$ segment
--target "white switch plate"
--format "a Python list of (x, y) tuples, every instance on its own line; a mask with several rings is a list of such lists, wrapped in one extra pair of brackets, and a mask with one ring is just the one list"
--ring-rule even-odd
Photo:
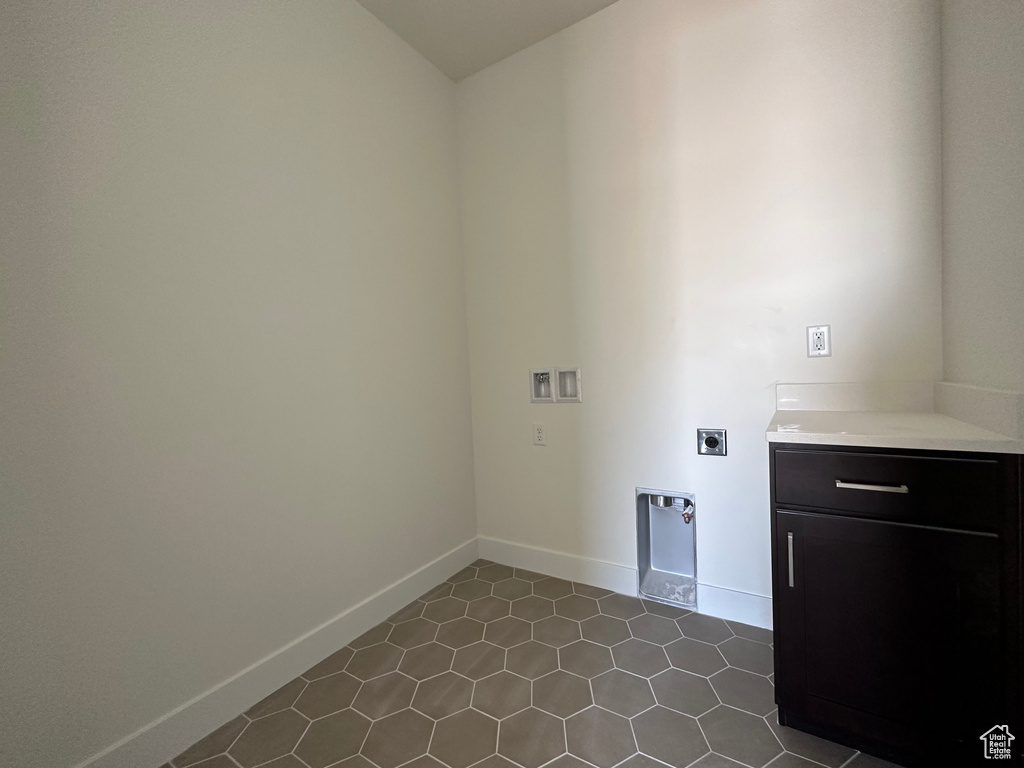
[(540, 423), (533, 423), (533, 445), (544, 446), (547, 445), (545, 424)]
[(807, 327), (807, 357), (822, 357), (831, 356), (831, 340), (830, 325), (822, 325), (820, 326), (811, 326)]

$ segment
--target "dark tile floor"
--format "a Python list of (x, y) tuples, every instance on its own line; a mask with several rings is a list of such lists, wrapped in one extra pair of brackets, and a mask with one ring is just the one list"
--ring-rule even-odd
[(773, 689), (772, 632), (537, 574), (480, 559), (194, 745), (162, 768), (471, 768), (733, 768), (737, 766), (783, 768), (887, 768), (890, 764), (777, 724)]

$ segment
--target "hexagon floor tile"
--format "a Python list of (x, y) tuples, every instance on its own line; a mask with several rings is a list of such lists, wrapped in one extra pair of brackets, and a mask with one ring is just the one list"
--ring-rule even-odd
[(294, 710), (287, 709), (250, 723), (227, 753), (244, 768), (248, 768), (291, 753), (309, 724), (307, 719)]
[(533, 680), (558, 669), (558, 654), (555, 648), (532, 640), (507, 650), (505, 668), (509, 671), (528, 679)]
[(609, 671), (613, 667), (611, 654), (608, 648), (587, 641), (581, 640), (559, 650), (560, 667), (565, 670), (581, 677), (592, 678)]
[(591, 680), (595, 704), (625, 717), (632, 717), (655, 705), (655, 700), (649, 680), (617, 669), (614, 669)]
[(505, 670), (476, 683), (472, 701), (473, 708), (500, 720), (528, 707), (531, 702), (531, 682)]
[(469, 708), (437, 722), (433, 738), (430, 745), (430, 754), (451, 768), (464, 768), (495, 754), (498, 731), (498, 721)]
[(773, 651), (770, 647), (758, 642), (739, 637), (733, 637), (723, 642), (718, 646), (719, 650), (731, 666), (754, 673), (767, 676), (773, 672)]
[(507, 600), (514, 600), (531, 595), (533, 590), (532, 583), (521, 579), (513, 578), (493, 584), (492, 595)]
[(508, 616), (510, 612), (510, 601), (499, 597), (491, 596), (478, 599), (469, 603), (467, 614), (469, 618), (482, 622), (490, 622)]
[(719, 699), (711, 685), (706, 678), (676, 669), (669, 669), (649, 679), (658, 703), (663, 706), (691, 716), (697, 717), (719, 705)]
[(510, 648), (531, 639), (531, 624), (525, 620), (510, 616), (487, 623), (483, 638), (488, 642), (504, 648)]
[(499, 736), (498, 753), (526, 768), (537, 768), (565, 752), (564, 721), (554, 716), (534, 708), (529, 708), (518, 713), (502, 722)]
[(460, 583), (454, 586), (452, 592), (452, 597), (467, 601), (471, 601), (491, 595), (492, 583), (475, 579)]
[(729, 666), (710, 677), (710, 681), (722, 703), (761, 716), (767, 715), (775, 708), (774, 695), (774, 687), (767, 678)]
[(500, 671), (505, 667), (506, 653), (504, 649), (485, 642), (480, 642), (460, 649), (456, 652), (452, 667), (453, 671), (472, 680), (478, 680)]
[(432, 641), (438, 630), (438, 624), (423, 618), (417, 618), (395, 625), (389, 634), (388, 641), (392, 644), (405, 649), (411, 648)]
[(381, 768), (394, 768), (427, 753), (435, 723), (428, 717), (412, 709), (405, 709), (373, 723), (362, 747), (361, 754)]
[(665, 650), (670, 662), (673, 666), (683, 670), (704, 676), (709, 676), (726, 667), (727, 663), (718, 649), (710, 644), (686, 638), (682, 638), (666, 646)]
[(416, 691), (412, 704), (413, 708), (436, 720), (443, 718), (469, 707), (471, 703), (473, 688), (472, 681), (453, 672), (446, 672), (420, 683)]
[(651, 677), (666, 669), (670, 666), (663, 648), (643, 640), (632, 638), (612, 648), (612, 654), (615, 660), (615, 666), (628, 672), (647, 677)]
[(436, 637), (436, 642), (451, 648), (456, 649), (472, 644), (481, 640), (484, 632), (484, 623), (470, 618), (460, 618), (441, 625)]
[(583, 638), (597, 643), (611, 647), (630, 638), (631, 636), (629, 625), (623, 620), (604, 615), (600, 615), (581, 621), (581, 629)]
[(313, 768), (321, 768), (357, 754), (372, 724), (367, 718), (351, 709), (347, 709), (314, 722), (309, 728), (296, 747), (293, 753)]
[(450, 670), (455, 652), (451, 649), (437, 643), (430, 643), (406, 651), (398, 670), (417, 680), (424, 680)]
[(511, 605), (511, 616), (531, 622), (535, 622), (554, 614), (554, 602), (545, 598), (534, 596), (528, 596), (513, 601)]
[(578, 621), (581, 621), (597, 615), (599, 613), (597, 601), (591, 598), (579, 595), (572, 595), (559, 599), (554, 603), (555, 613), (561, 616)]
[(533, 583), (533, 594), (551, 600), (555, 600), (573, 594), (574, 590), (571, 582), (555, 578), (545, 578), (539, 581)]
[(710, 750), (695, 718), (658, 706), (641, 713), (631, 721), (640, 752), (678, 768), (685, 768)]
[(725, 706), (721, 706), (701, 716), (699, 722), (705, 736), (714, 751), (748, 765), (760, 768), (776, 758), (783, 751), (780, 743), (763, 718)]
[(580, 639), (581, 631), (579, 622), (556, 616), (552, 616), (537, 622), (533, 624), (533, 639), (552, 647), (559, 648), (570, 644)]
[(558, 670), (533, 682), (533, 706), (561, 718), (567, 718), (591, 706), (592, 702), (591, 688), (587, 680), (564, 671)]
[(292, 706), (296, 710), (310, 719), (314, 719), (322, 717), (350, 706), (361, 686), (361, 682), (344, 671), (315, 681), (308, 685)]
[(682, 637), (679, 629), (675, 622), (666, 618), (650, 614), (646, 614), (629, 620), (629, 627), (634, 637), (656, 644), (665, 645)]
[(349, 674), (361, 680), (367, 680), (395, 670), (403, 656), (402, 648), (387, 643), (380, 643), (357, 651), (347, 665), (346, 670)]
[(625, 718), (597, 707), (592, 707), (566, 720), (566, 739), (568, 752), (600, 768), (611, 768), (636, 753), (637, 748), (629, 720)]
[(416, 690), (416, 681), (399, 672), (394, 672), (364, 683), (351, 706), (372, 720), (380, 719), (408, 707)]
[(278, 689), (162, 767), (169, 768), (243, 767), (294, 768), (553, 768), (732, 768), (736, 766), (802, 766), (811, 761), (826, 766), (888, 765), (849, 749), (778, 725), (775, 713), (772, 638), (770, 631), (479, 559)]

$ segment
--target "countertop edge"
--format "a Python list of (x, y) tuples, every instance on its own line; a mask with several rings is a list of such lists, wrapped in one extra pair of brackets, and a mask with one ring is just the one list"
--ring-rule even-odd
[(1024, 445), (1019, 441), (1008, 439), (1004, 441), (981, 441), (959, 440), (936, 437), (898, 437), (871, 435), (846, 435), (834, 433), (804, 433), (766, 431), (766, 440), (770, 443), (783, 443), (824, 446), (831, 445), (849, 447), (882, 448), (917, 450), (955, 451), (1006, 454), (1024, 454)]
[(776, 411), (765, 433), (767, 442), (921, 450), (939, 450), (1024, 455), (1024, 393), (946, 382), (862, 382), (854, 383), (776, 384)]

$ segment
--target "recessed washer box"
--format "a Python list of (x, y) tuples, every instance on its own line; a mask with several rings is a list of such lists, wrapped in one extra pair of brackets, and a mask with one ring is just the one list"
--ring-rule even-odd
[(641, 597), (693, 610), (697, 608), (696, 553), (696, 510), (694, 494), (690, 493), (636, 487), (638, 592)]
[(546, 402), (554, 402), (554, 369), (530, 369), (530, 398), (531, 402), (539, 403)]
[(573, 368), (564, 368), (556, 369), (555, 375), (556, 387), (556, 400), (559, 402), (582, 402), (581, 379), (581, 372), (579, 367)]

